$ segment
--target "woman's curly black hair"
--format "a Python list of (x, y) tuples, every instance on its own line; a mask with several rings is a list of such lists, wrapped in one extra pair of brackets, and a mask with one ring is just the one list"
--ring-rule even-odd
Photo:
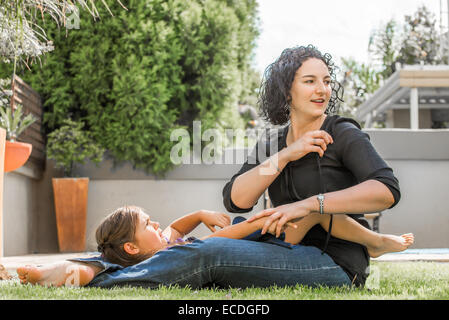
[(307, 46), (301, 46), (285, 49), (277, 60), (266, 68), (263, 77), (259, 93), (259, 100), (258, 102), (261, 115), (264, 119), (275, 125), (281, 125), (287, 123), (290, 118), (291, 88), (297, 69), (307, 60), (311, 58), (316, 58), (322, 60), (327, 66), (332, 80), (331, 83), (332, 92), (331, 97), (325, 112), (327, 114), (337, 113), (340, 102), (343, 102), (343, 88), (340, 83), (336, 80), (336, 67), (333, 62), (331, 55), (322, 53), (312, 45)]

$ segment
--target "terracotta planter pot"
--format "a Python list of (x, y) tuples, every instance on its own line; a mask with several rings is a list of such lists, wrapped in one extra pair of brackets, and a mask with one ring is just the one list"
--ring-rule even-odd
[(54, 197), (59, 247), (60, 252), (81, 252), (85, 250), (86, 219), (87, 215), (88, 185), (90, 178), (52, 178)]
[(6, 141), (5, 150), (5, 154), (4, 171), (7, 172), (13, 171), (17, 169), (26, 163), (31, 153), (32, 149), (32, 145), (28, 143), (16, 142)]

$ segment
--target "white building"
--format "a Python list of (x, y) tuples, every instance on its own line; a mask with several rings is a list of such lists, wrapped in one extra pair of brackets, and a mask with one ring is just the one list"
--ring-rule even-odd
[(355, 116), (360, 121), (365, 121), (365, 128), (371, 128), (375, 120), (384, 120), (387, 128), (399, 128), (424, 129), (437, 128), (441, 122), (449, 122), (449, 65), (439, 65), (435, 66), (427, 65), (407, 65), (395, 71), (391, 77), (387, 79), (384, 85), (373, 94), (369, 99), (359, 106)]

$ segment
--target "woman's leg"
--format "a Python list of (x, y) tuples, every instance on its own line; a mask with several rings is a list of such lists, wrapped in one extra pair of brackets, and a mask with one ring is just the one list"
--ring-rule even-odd
[[(397, 252), (405, 250), (414, 242), (414, 238), (413, 234), (404, 234), (400, 236), (384, 234), (380, 234), (366, 228), (353, 219), (348, 216), (343, 214), (333, 215), (333, 222), (331, 235), (337, 238), (361, 244), (367, 247), (368, 252), (371, 257), (376, 257), (389, 252)], [(314, 225), (319, 224), (327, 231), (329, 226), (330, 216), (326, 214), (322, 215), (317, 213), (314, 213), (307, 216), (295, 223), (297, 228), (290, 228), (286, 229), (286, 237), (285, 241), (293, 244), (298, 243), (302, 240), (305, 235)]]

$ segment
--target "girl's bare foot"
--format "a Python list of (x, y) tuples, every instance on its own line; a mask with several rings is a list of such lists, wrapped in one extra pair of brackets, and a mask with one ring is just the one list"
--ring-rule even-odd
[(393, 252), (398, 252), (403, 251), (413, 244), (414, 240), (414, 236), (412, 233), (404, 234), (400, 236), (380, 234), (381, 240), (379, 245), (375, 247), (371, 246), (372, 247), (367, 247), (370, 257), (376, 258), (386, 253)]
[(22, 284), (36, 284), (44, 286), (54, 286), (58, 287), (63, 285), (68, 286), (83, 286), (89, 283), (95, 277), (95, 267), (88, 265), (80, 264), (68, 261), (64, 261), (42, 266), (37, 266), (25, 265), (27, 266), (17, 268), (17, 273)]

